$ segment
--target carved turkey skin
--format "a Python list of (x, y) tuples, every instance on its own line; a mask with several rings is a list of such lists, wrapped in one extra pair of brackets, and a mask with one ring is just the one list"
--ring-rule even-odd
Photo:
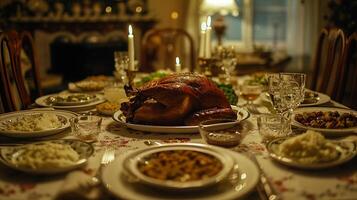
[(138, 89), (126, 88), (127, 95), (131, 95), (130, 101), (121, 104), (121, 109), (127, 120), (127, 122), (140, 124), (159, 125), (197, 125), (201, 120), (213, 119), (218, 117), (223, 118), (236, 119), (236, 113), (232, 110), (228, 101), (223, 92), (211, 81), (206, 77), (198, 74), (188, 73), (182, 73), (178, 74), (173, 74), (158, 80), (150, 81)]

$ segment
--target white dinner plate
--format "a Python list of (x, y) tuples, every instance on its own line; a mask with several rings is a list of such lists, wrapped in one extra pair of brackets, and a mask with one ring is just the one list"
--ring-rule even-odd
[(0, 148), (0, 162), (13, 169), (33, 174), (54, 174), (66, 172), (83, 166), (87, 163), (88, 159), (94, 152), (93, 146), (89, 143), (84, 142), (79, 140), (71, 139), (64, 139), (60, 140), (52, 140), (47, 142), (52, 142), (60, 144), (69, 144), (72, 148), (74, 150), (78, 153), (79, 157), (78, 161), (71, 165), (63, 167), (58, 167), (44, 168), (34, 169), (27, 167), (23, 167), (19, 166), (15, 163), (16, 161), (26, 149), (30, 145), (34, 145), (43, 143), (47, 143), (45, 142), (38, 142), (30, 144), (25, 145), (8, 147), (4, 147)]
[[(254, 189), (259, 179), (259, 172), (257, 166), (249, 159), (241, 154), (228, 150), (219, 148), (225, 155), (229, 155), (235, 162), (233, 173), (228, 175), (227, 179), (210, 187), (187, 191), (175, 190), (171, 191), (171, 190), (158, 189), (139, 183), (128, 178), (124, 168), (124, 162), (126, 158), (125, 153), (124, 155), (120, 155), (112, 162), (105, 167), (102, 172), (102, 177), (103, 185), (114, 195), (123, 199), (139, 199), (154, 200), (187, 199), (206, 200), (229, 199), (237, 199), (244, 196)], [(211, 148), (217, 148), (216, 146)]]
[(97, 104), (103, 103), (105, 100), (104, 96), (100, 94), (95, 94), (97, 98), (96, 100), (92, 101), (87, 104), (75, 105), (51, 105), (46, 101), (48, 97), (56, 95), (57, 94), (50, 94), (52, 95), (48, 95), (37, 98), (35, 102), (40, 106), (47, 107), (51, 107), (56, 109), (69, 110), (75, 111), (80, 110), (86, 110), (94, 108)]
[[(150, 147), (138, 150), (132, 153), (127, 155), (124, 160), (124, 167), (126, 171), (134, 177), (138, 179), (141, 183), (160, 188), (174, 190), (183, 190), (199, 188), (206, 187), (220, 182), (226, 178), (233, 168), (234, 162), (232, 158), (228, 155), (220, 148), (216, 148), (212, 146), (201, 144), (194, 144), (187, 143), (183, 144), (173, 144)], [(140, 171), (138, 167), (139, 163), (145, 163), (146, 158), (153, 154), (161, 152), (170, 151), (174, 151), (176, 150), (187, 150), (202, 153), (211, 156), (219, 161), (222, 165), (222, 169), (215, 175), (211, 177), (202, 180), (183, 182), (179, 181), (161, 180), (149, 177), (144, 174)]]
[[(122, 125), (134, 130), (144, 131), (148, 132), (167, 133), (194, 133), (198, 132), (198, 126), (169, 126), (149, 125), (148, 125), (128, 123), (127, 124), (125, 116), (121, 113), (123, 112), (119, 110), (119, 111), (115, 112), (113, 116), (113, 119)], [(248, 111), (242, 108), (234, 106), (231, 106), (233, 110), (237, 111), (237, 121), (242, 121), (248, 118), (250, 115)]]
[(307, 91), (314, 93), (318, 95), (318, 99), (317, 102), (313, 103), (302, 103), (301, 102), (300, 107), (313, 106), (320, 105), (326, 103), (330, 101), (330, 97), (328, 95), (314, 91), (308, 90)]
[(293, 112), (292, 119), (292, 125), (293, 125), (300, 128), (313, 130), (316, 131), (320, 132), (325, 135), (328, 136), (339, 136), (348, 135), (352, 133), (357, 133), (357, 127), (345, 128), (327, 129), (329, 128), (316, 128), (308, 126), (306, 126), (295, 120), (295, 115), (298, 114), (302, 114), (305, 112), (307, 113), (312, 112), (316, 112), (320, 111), (325, 112), (331, 111), (332, 112), (336, 111), (340, 113), (341, 114), (345, 113), (349, 113), (353, 114), (357, 117), (357, 111), (347, 109), (330, 107), (305, 107), (303, 108), (298, 108)]
[(88, 104), (94, 101), (98, 100), (96, 95), (94, 94), (76, 93), (69, 93), (65, 95), (55, 95), (51, 96), (54, 98), (59, 97), (79, 96), (83, 96), (89, 98), (89, 99), (77, 101), (74, 102), (60, 101), (55, 102), (54, 105), (65, 106), (69, 106), (84, 105)]
[[(40, 137), (52, 135), (58, 133), (59, 133), (70, 127), (70, 124), (69, 119), (78, 115), (74, 113), (69, 111), (59, 110), (25, 110), (23, 111), (19, 111), (2, 114), (0, 116), (0, 135), (2, 135), (10, 137), (27, 138)], [(45, 130), (37, 131), (24, 131), (10, 130), (6, 130), (5, 123), (9, 123), (10, 121), (22, 116), (25, 115), (43, 114), (44, 113), (55, 114), (59, 119), (62, 123), (60, 127)]]
[(342, 164), (349, 161), (350, 160), (357, 154), (357, 150), (356, 143), (352, 141), (329, 141), (332, 142), (335, 146), (336, 144), (336, 151), (338, 152), (338, 156), (336, 159), (329, 161), (325, 162), (307, 163), (299, 162), (298, 160), (287, 157), (284, 156), (280, 154), (278, 149), (282, 142), (289, 138), (278, 138), (268, 143), (267, 148), (268, 151), (271, 158), (276, 161), (285, 165), (286, 165), (298, 168), (307, 169), (320, 169), (332, 167)]

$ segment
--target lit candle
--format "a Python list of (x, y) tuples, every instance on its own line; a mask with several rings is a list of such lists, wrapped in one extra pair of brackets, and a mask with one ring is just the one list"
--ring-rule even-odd
[(134, 61), (135, 61), (134, 58), (134, 37), (132, 27), (133, 26), (129, 25), (128, 32), (128, 48), (129, 64), (129, 70), (135, 71), (133, 70), (135, 70)]
[(211, 25), (211, 16), (209, 16), (207, 17), (206, 30), (206, 39), (205, 50), (206, 48), (205, 53), (205, 57), (207, 58), (211, 58), (211, 28), (212, 30)]
[(179, 57), (176, 57), (176, 61), (175, 70), (177, 72), (181, 72), (181, 66)]
[(199, 52), (199, 57), (201, 58), (205, 57), (205, 44), (206, 40), (205, 42), (206, 28), (206, 24), (204, 21), (201, 25), (200, 43)]

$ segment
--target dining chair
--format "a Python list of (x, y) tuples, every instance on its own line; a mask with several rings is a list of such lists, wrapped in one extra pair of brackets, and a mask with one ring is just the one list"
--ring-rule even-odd
[(11, 40), (16, 38), (9, 37), (8, 33), (1, 32), (0, 35), (0, 76), (1, 82), (0, 89), (2, 109), (5, 112), (9, 112), (21, 109), (20, 108), (20, 93), (17, 88), (15, 79), (13, 71), (16, 65), (15, 52), (14, 41)]
[(317, 82), (321, 82), (322, 80), (319, 81), (319, 75), (320, 71), (324, 71), (327, 63), (328, 45), (328, 37), (329, 31), (327, 28), (323, 28), (320, 32), (318, 39), (318, 41), (314, 58), (313, 63), (313, 72), (311, 78), (309, 78), (310, 82), (310, 89), (315, 90), (317, 90)]
[(143, 36), (141, 52), (140, 59), (140, 71), (150, 72), (159, 69), (165, 69), (169, 68), (174, 71), (175, 67), (175, 58), (179, 57), (181, 61), (181, 65), (185, 68), (187, 67), (192, 72), (196, 63), (196, 53), (193, 39), (191, 35), (186, 31), (182, 29), (174, 28), (163, 28), (161, 29), (153, 29), (149, 31)]
[(340, 78), (341, 70), (340, 66), (342, 64), (344, 49), (345, 51), (346, 41), (344, 32), (340, 29), (333, 28), (329, 30), (328, 39), (328, 45), (327, 61), (325, 66), (319, 72), (317, 82), (317, 86), (316, 90), (320, 92), (325, 93), (331, 97), (332, 99), (336, 99), (337, 95), (338, 81), (339, 76)]
[(2, 100), (6, 111), (13, 111), (28, 108), (36, 97), (38, 97), (42, 94), (41, 90), (39, 73), (33, 40), (31, 34), (27, 32), (6, 31), (6, 32), (1, 33), (1, 62), (3, 85), (0, 92), (4, 93), (4, 100)]
[(13, 106), (12, 103), (10, 93), (9, 79), (6, 66), (5, 63), (10, 63), (11, 65), (11, 58), (9, 58), (10, 53), (8, 53), (9, 50), (5, 36), (5, 35), (2, 31), (0, 34), (0, 83), (1, 81), (0, 88), (0, 103), (1, 109), (0, 113), (6, 112), (10, 112), (11, 111)]
[(343, 61), (340, 67), (341, 68), (341, 72), (338, 83), (338, 92), (336, 97), (336, 101), (340, 102), (349, 107), (357, 110), (357, 32), (355, 32), (347, 39), (345, 52), (343, 56)]
[(38, 59), (35, 48), (35, 44), (32, 36), (29, 32), (25, 31), (24, 31), (19, 34), (20, 41), (19, 52), (19, 65), (18, 69), (20, 69), (21, 74), (25, 84), (27, 94), (23, 94), (30, 96), (32, 101), (33, 100), (42, 95), (42, 93), (40, 81), (40, 75)]

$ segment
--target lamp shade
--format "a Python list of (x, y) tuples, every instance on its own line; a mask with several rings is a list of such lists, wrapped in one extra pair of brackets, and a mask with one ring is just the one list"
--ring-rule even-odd
[(236, 0), (203, 0), (200, 11), (201, 9), (202, 14), (208, 15), (212, 15), (216, 13), (220, 13), (222, 15), (226, 15), (230, 13), (234, 16), (238, 16), (239, 14), (239, 9), (235, 1)]

